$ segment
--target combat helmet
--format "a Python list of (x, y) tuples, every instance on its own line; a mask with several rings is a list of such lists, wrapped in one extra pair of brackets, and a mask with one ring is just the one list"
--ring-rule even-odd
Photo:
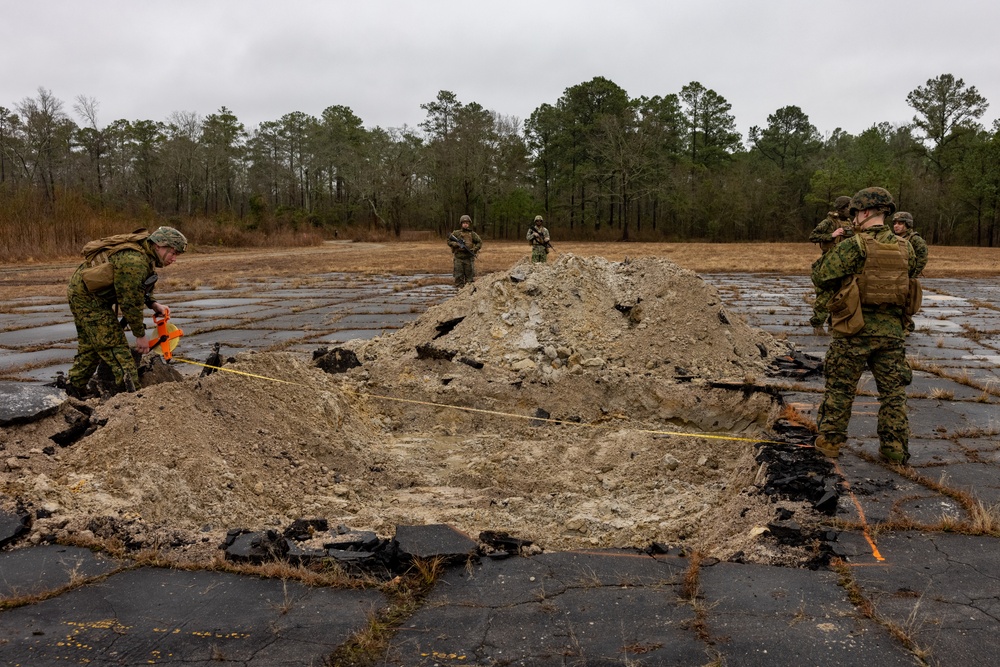
[(463, 222), (469, 222), (471, 226), (472, 221), (471, 217), (468, 215), (462, 215), (460, 219), (460, 224)]
[(913, 229), (914, 221), (912, 215), (908, 212), (902, 212), (902, 211), (894, 214), (892, 218), (892, 223), (894, 224), (898, 222), (903, 223), (907, 229)]
[(175, 250), (179, 254), (185, 252), (188, 242), (185, 236), (181, 232), (174, 228), (166, 226), (161, 226), (148, 236), (148, 240), (156, 245), (169, 247)]
[(838, 196), (834, 202), (834, 209), (838, 211), (849, 207), (852, 201), (852, 198), (848, 196)]
[(861, 190), (856, 193), (852, 199), (849, 211), (849, 214), (853, 217), (858, 211), (870, 209), (877, 209), (882, 211), (891, 216), (896, 210), (896, 206), (891, 195), (886, 189), (879, 187), (869, 187)]
[(544, 222), (544, 218), (540, 215), (536, 215), (534, 218), (534, 222), (537, 223), (542, 223)]

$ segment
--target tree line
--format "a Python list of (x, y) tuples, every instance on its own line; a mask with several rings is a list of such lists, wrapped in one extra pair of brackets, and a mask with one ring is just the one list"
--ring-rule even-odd
[(308, 230), (330, 236), (337, 230), (375, 230), (398, 235), (411, 229), (447, 233), (465, 212), (473, 216), (479, 234), (502, 239), (520, 238), (529, 221), (540, 212), (555, 235), (574, 240), (756, 241), (804, 240), (835, 198), (875, 184), (889, 189), (931, 244), (995, 245), (1000, 241), (1000, 121), (987, 130), (979, 123), (989, 104), (975, 87), (944, 73), (909, 92), (906, 100), (914, 113), (911, 124), (876, 123), (856, 136), (839, 129), (823, 135), (798, 105), (779, 108), (742, 138), (725, 97), (695, 81), (665, 96), (631, 98), (618, 84), (601, 77), (567, 88), (556, 102), (541, 104), (524, 122), (443, 91), (421, 107), (427, 115), (417, 128), (367, 128), (348, 106), (331, 105), (317, 117), (296, 111), (249, 129), (226, 106), (204, 117), (194, 112), (175, 112), (164, 121), (120, 119), (102, 126), (97, 99), (77, 97), (70, 110), (46, 88), (8, 108), (0, 106), (0, 227), (7, 233), (27, 233), (46, 220), (62, 220), (51, 232), (85, 237), (88, 230), (73, 221), (92, 215), (111, 215), (184, 225), (196, 219), (240, 230)]

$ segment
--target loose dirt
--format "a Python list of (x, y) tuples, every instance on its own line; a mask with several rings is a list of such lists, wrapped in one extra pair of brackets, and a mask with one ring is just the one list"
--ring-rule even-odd
[[(713, 287), (666, 259), (642, 258), (621, 262), (563, 254), (549, 264), (520, 263), (484, 277), (390, 336), (347, 344), (362, 364), (339, 375), (322, 372), (307, 354), (244, 353), (225, 366), (233, 371), (152, 386), (85, 406), (103, 426), (67, 448), (55, 447), (49, 438), (81, 414), (71, 401), (56, 416), (3, 431), (0, 493), (37, 515), (30, 542), (51, 538), (117, 539), (131, 548), (161, 548), (181, 560), (204, 561), (216, 556), (226, 529), (283, 527), (296, 518), (318, 517), (390, 538), (397, 524), (449, 523), (474, 537), (484, 530), (506, 531), (548, 550), (601, 547), (645, 547), (654, 542), (687, 545), (724, 560), (739, 552), (746, 561), (795, 564), (805, 556), (768, 540), (763, 527), (775, 514), (775, 504), (756, 492), (762, 474), (749, 439), (764, 436), (778, 409), (770, 395), (715, 387), (757, 381), (786, 345), (727, 311)], [(786, 501), (801, 521), (811, 510)]]

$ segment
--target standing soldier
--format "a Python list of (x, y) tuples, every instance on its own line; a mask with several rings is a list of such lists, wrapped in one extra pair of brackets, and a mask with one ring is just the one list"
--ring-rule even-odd
[(857, 277), (854, 295), (859, 297), (848, 310), (860, 309), (864, 324), (853, 333), (840, 332), (837, 324), (832, 331), (833, 338), (824, 362), (826, 385), (817, 420), (819, 433), (815, 441), (816, 450), (834, 459), (845, 442), (858, 382), (866, 367), (873, 373), (878, 392), (879, 404), (877, 430), (882, 458), (889, 462), (903, 464), (909, 459), (908, 444), (909, 433), (905, 389), (912, 381), (912, 373), (905, 356), (903, 325), (910, 278), (916, 276), (916, 259), (911, 245), (904, 239), (895, 236), (884, 220), (896, 210), (890, 193), (881, 187), (871, 187), (859, 191), (852, 199), (850, 210), (858, 230), (857, 238), (850, 242), (841, 243), (825, 255), (811, 275), (816, 288), (835, 292), (834, 310), (841, 320), (837, 302), (842, 296), (841, 287), (849, 287)]
[(898, 212), (893, 215), (892, 221), (893, 223), (893, 229), (896, 235), (908, 240), (913, 247), (917, 264), (916, 273), (917, 277), (921, 276), (928, 260), (928, 247), (926, 241), (922, 238), (920, 234), (913, 229), (914, 223), (912, 215), (908, 212)]
[(532, 224), (528, 229), (527, 234), (527, 240), (531, 245), (532, 254), (530, 261), (546, 263), (550, 245), (550, 233), (544, 225), (544, 218), (540, 215), (536, 215)]
[(460, 219), (461, 228), (452, 232), (448, 239), (448, 243), (454, 256), (453, 275), (456, 287), (461, 288), (468, 283), (474, 282), (475, 274), (474, 262), (482, 246), (482, 239), (471, 228), (471, 216), (463, 215)]
[[(823, 256), (844, 239), (853, 236), (854, 232), (849, 216), (848, 209), (851, 203), (851, 197), (845, 196), (839, 196), (834, 203), (835, 210), (829, 212), (827, 217), (816, 226), (809, 237), (810, 242), (819, 244), (821, 249), (821, 257), (812, 264), (813, 271), (818, 266)], [(829, 318), (828, 303), (833, 293), (817, 289), (812, 316), (810, 322), (815, 334), (822, 335), (826, 333), (823, 328)]]
[[(916, 259), (916, 277), (921, 276), (928, 260), (928, 247), (926, 241), (913, 229), (914, 223), (912, 215), (908, 212), (897, 212), (892, 216), (893, 230), (896, 235), (908, 240), (913, 248)], [(915, 325), (912, 319), (908, 319), (905, 325), (907, 334), (915, 330)]]
[(153, 267), (169, 267), (186, 248), (187, 241), (183, 234), (174, 228), (162, 226), (150, 234), (144, 230), (105, 238), (89, 243), (82, 249), (85, 259), (69, 281), (68, 297), (77, 332), (78, 350), (68, 376), (67, 394), (79, 398), (88, 395), (87, 385), (102, 360), (110, 367), (118, 391), (135, 391), (139, 385), (138, 370), (115, 310), (120, 309), (123, 319), (135, 337), (135, 349), (140, 354), (146, 354), (150, 348), (143, 319), (143, 304), (161, 315), (165, 307), (152, 299), (150, 278), (156, 275)]

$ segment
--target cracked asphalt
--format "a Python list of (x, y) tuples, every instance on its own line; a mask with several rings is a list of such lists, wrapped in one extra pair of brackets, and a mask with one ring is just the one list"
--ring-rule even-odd
[[(675, 554), (649, 555), (628, 551), (563, 552), (482, 562), (446, 570), (367, 664), (383, 665), (838, 665), (876, 662), (881, 665), (992, 665), (1000, 651), (1000, 528), (1000, 410), (1000, 279), (926, 279), (924, 308), (907, 348), (917, 370), (908, 392), (912, 431), (910, 467), (893, 469), (878, 462), (873, 379), (865, 374), (838, 470), (846, 482), (829, 539), (839, 564), (815, 571), (709, 561)], [(294, 582), (224, 573), (135, 567), (76, 547), (49, 545), (0, 552), (0, 665), (110, 665), (171, 664), (307, 665), (338, 664), (339, 648), (395, 602), (381, 589), (310, 587)], [(305, 347), (396, 328), (451, 291), (441, 285), (422, 287), (408, 279), (341, 276), (330, 276), (330, 296), (281, 284), (234, 303), (224, 294), (193, 294), (172, 300), (178, 313), (200, 299), (198, 315), (178, 324), (190, 331), (191, 357), (201, 358), (214, 342), (249, 347), (284, 341)], [(750, 323), (792, 340), (801, 351), (821, 357), (830, 339), (812, 335), (807, 323), (811, 287), (804, 276), (717, 274), (704, 276)], [(16, 307), (37, 326), (7, 329), (0, 313), (0, 372), (42, 382), (69, 364), (72, 340), (57, 338), (69, 315), (58, 304)], [(822, 377), (805, 381), (778, 380), (786, 401), (812, 420), (822, 393)], [(36, 342), (55, 335), (56, 343), (41, 350)], [(31, 595), (31, 604), (10, 604)]]

